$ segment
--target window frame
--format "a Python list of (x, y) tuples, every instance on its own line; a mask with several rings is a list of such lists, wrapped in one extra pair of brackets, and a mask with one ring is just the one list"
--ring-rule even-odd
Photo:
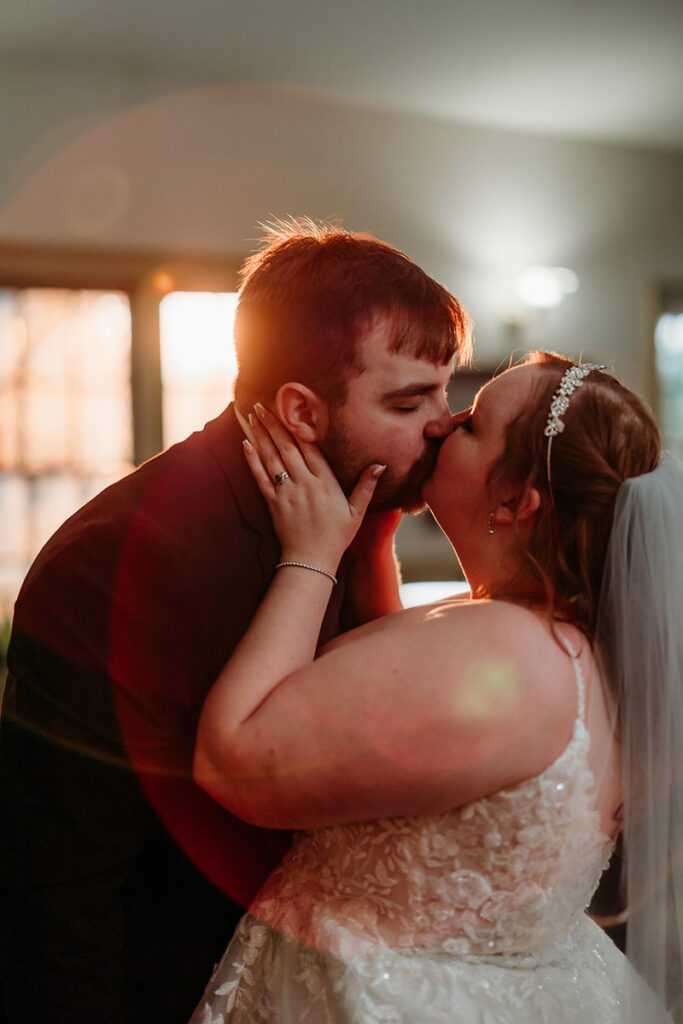
[(243, 258), (231, 254), (181, 253), (168, 250), (120, 250), (107, 248), (18, 243), (5, 243), (0, 246), (0, 288), (59, 288), (82, 290), (118, 291), (128, 295), (131, 316), (131, 381), (133, 461), (136, 466), (157, 454), (163, 448), (162, 392), (160, 346), (159, 303), (171, 291), (231, 292), (237, 290), (239, 267)]

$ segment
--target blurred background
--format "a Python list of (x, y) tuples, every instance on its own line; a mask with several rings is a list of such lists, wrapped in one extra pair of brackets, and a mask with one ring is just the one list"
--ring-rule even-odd
[[(338, 219), (349, 229), (370, 232), (405, 251), (467, 305), (475, 321), (476, 364), (453, 381), (452, 407), (465, 407), (478, 386), (514, 354), (540, 346), (606, 363), (649, 402), (661, 421), (669, 448), (683, 454), (683, 250), (681, 228), (683, 181), (683, 5), (675, 0), (495, 0), (421, 0), (279, 0), (116, 0), (4, 0), (0, 15), (0, 624), (5, 640), (16, 591), (36, 551), (62, 521), (102, 486), (216, 415), (230, 399), (234, 369), (231, 340), (237, 268), (259, 238), (259, 222), (288, 215)], [(407, 582), (459, 579), (457, 562), (428, 515), (403, 524), (398, 546)]]

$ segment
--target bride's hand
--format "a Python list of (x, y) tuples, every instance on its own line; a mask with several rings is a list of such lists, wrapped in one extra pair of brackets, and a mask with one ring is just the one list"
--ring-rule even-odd
[(348, 499), (316, 444), (303, 442), (298, 443), (278, 419), (259, 404), (250, 420), (255, 445), (245, 442), (245, 455), (258, 486), (269, 506), (275, 529), (281, 544), (282, 559), (310, 563), (334, 573), (343, 554), (357, 533), (384, 467), (374, 464), (365, 469)]

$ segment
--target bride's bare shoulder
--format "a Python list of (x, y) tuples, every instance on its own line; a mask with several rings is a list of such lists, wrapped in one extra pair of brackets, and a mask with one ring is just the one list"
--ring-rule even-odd
[(398, 610), (343, 633), (326, 644), (318, 654), (328, 653), (351, 642), (393, 631), (402, 631), (408, 628), (417, 627), (429, 619), (430, 615), (451, 607), (470, 603), (470, 596), (467, 592), (426, 604), (415, 605)]
[(505, 637), (510, 630), (516, 637), (520, 630), (526, 638), (537, 637), (547, 638), (551, 632), (549, 619), (523, 605), (510, 601), (494, 599), (474, 599), (467, 595), (458, 595), (422, 607), (408, 610), (420, 613), (415, 620), (425, 622), (440, 621), (456, 628), (496, 630), (496, 634)]
[(425, 648), (432, 656), (439, 650), (446, 656), (457, 655), (461, 657), (467, 649), (485, 652), (488, 657), (513, 655), (533, 665), (541, 651), (561, 657), (563, 653), (552, 636), (549, 623), (542, 616), (512, 602), (496, 600), (473, 600), (468, 596), (459, 595), (428, 604), (404, 609), (383, 617), (340, 636), (325, 647), (322, 653), (326, 653), (352, 642), (384, 638), (388, 634), (414, 649)]

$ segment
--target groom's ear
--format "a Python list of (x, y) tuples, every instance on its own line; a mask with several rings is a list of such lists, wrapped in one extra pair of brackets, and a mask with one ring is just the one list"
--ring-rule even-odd
[(523, 523), (531, 520), (541, 504), (540, 493), (536, 488), (529, 488), (520, 499), (519, 494), (508, 500), (501, 501), (493, 514), (493, 524), (509, 525), (514, 522)]
[(306, 386), (298, 382), (287, 382), (280, 387), (275, 397), (275, 410), (278, 417), (297, 440), (316, 443), (326, 435), (329, 418), (327, 402)]

